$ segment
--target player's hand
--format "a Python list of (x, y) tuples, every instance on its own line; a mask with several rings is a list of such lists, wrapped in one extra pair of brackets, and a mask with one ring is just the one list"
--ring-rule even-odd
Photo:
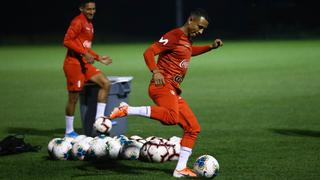
[(223, 47), (223, 43), (221, 39), (215, 39), (214, 43), (211, 45), (213, 50), (214, 49), (221, 47), (222, 45)]
[(107, 55), (99, 57), (99, 61), (104, 64), (107, 65), (111, 64), (112, 63), (112, 59), (108, 56)]
[(160, 70), (154, 70), (153, 73), (153, 79), (155, 83), (156, 86), (161, 86), (165, 84), (165, 80), (163, 75), (161, 74)]
[(89, 53), (87, 53), (82, 56), (86, 59), (88, 63), (93, 64), (94, 62), (94, 57)]

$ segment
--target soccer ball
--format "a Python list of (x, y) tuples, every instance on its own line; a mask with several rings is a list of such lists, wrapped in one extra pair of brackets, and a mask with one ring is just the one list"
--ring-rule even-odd
[(168, 149), (169, 155), (168, 160), (171, 161), (177, 160), (179, 159), (180, 151), (181, 146), (180, 143), (168, 141), (167, 143), (166, 141), (166, 145)]
[(57, 159), (58, 160), (66, 160), (70, 158), (72, 146), (70, 142), (62, 140), (57, 140), (53, 146), (52, 150), (52, 154), (53, 158)]
[(103, 116), (98, 118), (97, 118), (94, 124), (94, 127), (98, 132), (106, 134), (106, 133), (110, 132), (110, 131), (112, 128), (112, 123), (107, 117)]
[(88, 136), (85, 135), (78, 135), (77, 137), (72, 140), (71, 144), (74, 144), (81, 141), (82, 140)]
[(154, 140), (147, 141), (142, 147), (140, 151), (140, 155), (142, 160), (146, 160), (152, 162), (163, 162), (167, 161), (169, 157), (169, 153), (168, 148), (165, 143), (164, 143), (159, 139), (152, 139)]
[(194, 171), (199, 175), (208, 178), (213, 178), (218, 175), (219, 167), (218, 161), (212, 156), (208, 155), (203, 155), (199, 157), (198, 157), (195, 163), (194, 164)]
[(116, 159), (118, 158), (122, 145), (121, 147), (120, 141), (113, 139), (110, 140), (106, 142), (107, 157), (111, 159)]
[(116, 136), (115, 135), (114, 140), (118, 141), (121, 145), (122, 147), (128, 140), (129, 142), (129, 138), (124, 135), (118, 135), (120, 136)]
[(136, 144), (139, 148), (140, 150), (144, 144), (145, 142), (146, 144), (146, 140), (139, 136), (135, 135), (134, 135), (129, 138), (129, 139), (133, 141), (135, 141)]
[(173, 136), (168, 139), (171, 143), (172, 142), (176, 144), (180, 144), (181, 140), (181, 138), (176, 136)]
[(63, 140), (68, 142), (72, 144), (73, 146), (73, 143), (71, 143), (75, 140), (74, 139), (73, 137), (64, 137)]
[(74, 144), (72, 148), (72, 152), (74, 159), (79, 160), (84, 160), (86, 157), (88, 153), (88, 151), (90, 147), (91, 141), (94, 139), (91, 137), (87, 137), (82, 140)]
[(51, 140), (48, 144), (48, 153), (50, 157), (54, 158), (52, 151), (53, 151), (53, 147), (60, 141), (62, 141), (62, 139), (60, 138), (55, 138)]
[(107, 138), (105, 138), (102, 136), (98, 136), (98, 139), (97, 137), (92, 140), (90, 144), (90, 148), (88, 149), (88, 153), (91, 158), (101, 158), (105, 156), (106, 156), (107, 152), (106, 150), (107, 146), (106, 144), (107, 140)]
[(139, 158), (140, 151), (141, 147), (140, 143), (134, 140), (130, 140), (128, 141), (122, 146), (121, 150), (121, 154), (124, 159), (131, 160), (135, 160)]

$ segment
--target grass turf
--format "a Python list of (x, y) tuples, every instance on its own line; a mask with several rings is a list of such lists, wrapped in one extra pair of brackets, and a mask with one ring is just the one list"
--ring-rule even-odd
[[(189, 71), (183, 83), (183, 96), (190, 104), (198, 118), (202, 129), (192, 155), (189, 161), (189, 166), (201, 154), (211, 154), (218, 159), (221, 169), (218, 179), (319, 179), (320, 145), (320, 124), (319, 119), (320, 91), (320, 40), (301, 40), (297, 41), (226, 41), (224, 48), (193, 58)], [(34, 145), (43, 145), (42, 150), (38, 153), (26, 153), (0, 157), (0, 179), (114, 179), (159, 179), (170, 178), (176, 162), (168, 162), (161, 164), (155, 164), (136, 161), (89, 162), (71, 161), (49, 161), (46, 146), (51, 138), (64, 136), (64, 109), (66, 98), (65, 82), (62, 66), (66, 50), (61, 46), (12, 47), (0, 47), (0, 74), (1, 78), (0, 99), (0, 138), (10, 134), (18, 133), (26, 135), (26, 141)], [(147, 94), (147, 86), (151, 76), (144, 63), (142, 53), (148, 44), (115, 44), (111, 45), (97, 45), (93, 48), (101, 54), (108, 53), (113, 59), (113, 65), (103, 66), (96, 63), (107, 75), (134, 76), (129, 102), (133, 105), (146, 105), (152, 103)], [(152, 135), (161, 136), (166, 138), (175, 135), (181, 136), (182, 132), (178, 126), (166, 127), (155, 121), (139, 117), (129, 117), (129, 130), (127, 135), (138, 135), (145, 137)], [(81, 126), (78, 108), (75, 125), (81, 133)]]

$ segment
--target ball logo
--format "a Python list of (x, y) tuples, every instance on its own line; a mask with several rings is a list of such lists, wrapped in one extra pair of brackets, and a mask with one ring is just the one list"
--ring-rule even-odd
[(87, 40), (86, 39), (83, 43), (83, 47), (87, 48), (91, 48), (92, 42)]
[(179, 65), (181, 68), (187, 69), (189, 65), (189, 60), (185, 59), (181, 61)]

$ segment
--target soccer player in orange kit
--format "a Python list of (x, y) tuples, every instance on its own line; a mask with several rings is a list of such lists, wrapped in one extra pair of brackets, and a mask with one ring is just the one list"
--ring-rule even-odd
[[(209, 25), (207, 13), (201, 9), (197, 9), (191, 13), (187, 21), (182, 27), (174, 29), (163, 35), (159, 41), (148, 47), (144, 54), (145, 61), (149, 69), (153, 74), (153, 76), (149, 86), (149, 95), (156, 105), (152, 106), (148, 106), (132, 107), (125, 103), (121, 103), (119, 107), (115, 108), (110, 115), (110, 119), (112, 119), (129, 115), (138, 115), (158, 120), (165, 125), (179, 125), (183, 128), (184, 132), (181, 143), (181, 149), (179, 159), (176, 167), (173, 173), (173, 177), (183, 177), (188, 176), (195, 177), (196, 175), (191, 169), (187, 167), (187, 162), (190, 155), (198, 134), (200, 131), (200, 126), (196, 117), (185, 100), (180, 96), (181, 92), (180, 85), (187, 71), (191, 56), (196, 56), (217, 48), (223, 45), (223, 42), (219, 39), (214, 40), (213, 44), (202, 46), (193, 46), (191, 39), (202, 34), (204, 30)], [(158, 59), (157, 64), (155, 58), (158, 54)]]
[(94, 31), (92, 21), (96, 11), (96, 5), (94, 0), (82, 0), (79, 8), (81, 13), (73, 19), (64, 38), (64, 46), (68, 48), (67, 54), (64, 63), (63, 67), (67, 82), (68, 99), (65, 111), (66, 128), (65, 135), (67, 137), (75, 137), (79, 135), (74, 130), (73, 125), (75, 109), (79, 96), (79, 92), (83, 89), (84, 84), (89, 80), (99, 85), (100, 89), (98, 93), (96, 118), (104, 115), (108, 94), (110, 87), (110, 82), (101, 71), (92, 65), (95, 60), (106, 65), (112, 64), (112, 60), (108, 55), (100, 56), (91, 49)]

